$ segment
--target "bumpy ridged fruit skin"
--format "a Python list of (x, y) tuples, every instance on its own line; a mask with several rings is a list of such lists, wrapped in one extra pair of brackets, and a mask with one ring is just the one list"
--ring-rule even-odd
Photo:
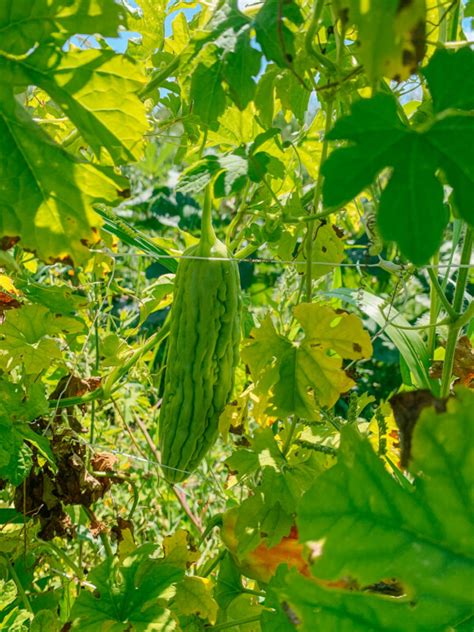
[(212, 260), (181, 259), (176, 276), (174, 301), (172, 309), (164, 393), (160, 416), (160, 439), (161, 461), (165, 477), (173, 483), (182, 481), (195, 469), (215, 441), (218, 431), (218, 419), (230, 396), (233, 386), (234, 372), (239, 356), (241, 299), (239, 271), (235, 261), (223, 261), (218, 258), (229, 258), (229, 252), (223, 243), (214, 238), (211, 244), (199, 244), (187, 250), (185, 255), (206, 256)]

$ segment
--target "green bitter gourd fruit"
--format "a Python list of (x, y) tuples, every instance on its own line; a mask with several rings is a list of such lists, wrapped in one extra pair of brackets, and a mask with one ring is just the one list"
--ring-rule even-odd
[(207, 190), (204, 204), (200, 240), (198, 244), (186, 250), (185, 255), (204, 258), (188, 259), (183, 257), (179, 263), (175, 281), (175, 292), (171, 315), (171, 321), (163, 399), (160, 413), (159, 438), (162, 468), (168, 481), (175, 483), (183, 480), (196, 468), (217, 438), (219, 417), (229, 399), (233, 387), (234, 371), (238, 360), (240, 336), (240, 312), (241, 308), (240, 281), (237, 263), (229, 260), (230, 253), (225, 245), (217, 239), (211, 224), (211, 198)]

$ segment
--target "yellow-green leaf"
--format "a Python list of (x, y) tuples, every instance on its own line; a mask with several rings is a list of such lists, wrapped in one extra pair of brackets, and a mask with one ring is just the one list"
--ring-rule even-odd
[(186, 569), (199, 560), (200, 554), (192, 542), (189, 532), (183, 529), (179, 529), (171, 535), (164, 538), (163, 545), (166, 562), (174, 565), (180, 568)]
[(307, 341), (312, 348), (331, 349), (343, 358), (356, 360), (370, 357), (372, 353), (372, 347), (369, 335), (363, 328), (360, 318), (354, 314), (343, 312), (336, 312), (329, 307), (315, 304), (303, 303), (296, 306), (294, 310), (295, 316), (302, 325), (305, 332)]
[(186, 577), (176, 586), (175, 605), (181, 615), (194, 615), (199, 617), (208, 621), (213, 625), (217, 617), (218, 605), (212, 595), (213, 585), (210, 579), (193, 576), (191, 577)]

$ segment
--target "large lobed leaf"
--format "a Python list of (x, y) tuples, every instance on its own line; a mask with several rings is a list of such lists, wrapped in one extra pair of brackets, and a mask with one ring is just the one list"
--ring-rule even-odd
[(108, 559), (97, 567), (89, 574), (88, 579), (95, 587), (95, 591), (83, 590), (75, 602), (71, 612), (72, 628), (87, 632), (95, 632), (102, 629), (111, 632), (121, 632), (128, 629), (144, 632), (171, 630), (176, 628), (171, 615), (160, 600), (168, 588), (183, 576), (183, 570), (164, 561), (150, 557), (155, 552), (156, 546), (149, 544), (145, 544), (134, 551), (120, 563), (117, 559)]
[(323, 549), (313, 566), (314, 575), (325, 580), (352, 579), (360, 586), (368, 586), (387, 579), (396, 579), (404, 589), (405, 597), (389, 598), (365, 592), (353, 593), (314, 586), (311, 581), (298, 578), (284, 579), (281, 588), (274, 586), (280, 600), (284, 598), (304, 624), (302, 630), (311, 630), (310, 625), (321, 625), (328, 630), (444, 630), (472, 616), (472, 581), (474, 570), (474, 520), (473, 501), (474, 479), (474, 394), (460, 390), (456, 398), (449, 400), (446, 413), (437, 416), (431, 408), (424, 410), (414, 430), (411, 469), (415, 478), (412, 489), (402, 488), (388, 473), (366, 439), (360, 436), (352, 426), (343, 430), (337, 464), (319, 477), (301, 501), (297, 520), (301, 539), (307, 542), (319, 542)]
[[(416, 264), (425, 264), (439, 247), (449, 218), (444, 201), (443, 185), (439, 177), (440, 169), (453, 189), (454, 203), (459, 213), (467, 222), (474, 224), (474, 216), (471, 199), (474, 185), (474, 164), (471, 158), (471, 148), (474, 142), (474, 122), (467, 110), (474, 108), (472, 78), (474, 74), (474, 51), (465, 48), (453, 53), (441, 50), (435, 54), (424, 72), (432, 95), (435, 117), (427, 129), (416, 130), (402, 123), (398, 117), (395, 98), (391, 95), (379, 94), (370, 99), (355, 103), (349, 116), (339, 120), (329, 134), (328, 140), (349, 140), (353, 145), (334, 151), (321, 169), (324, 176), (323, 195), (326, 206), (338, 206), (348, 201), (370, 185), (379, 173), (389, 166), (393, 171), (382, 194), (378, 214), (378, 222), (383, 238), (397, 242), (403, 254)], [(463, 77), (448, 94), (442, 78), (447, 76)]]
[(372, 349), (368, 334), (363, 330), (361, 321), (357, 316), (336, 312), (327, 306), (312, 304), (300, 304), (294, 308), (295, 318), (300, 322), (306, 336), (296, 344), (276, 332), (271, 320), (268, 316), (259, 328), (252, 331), (251, 338), (243, 348), (242, 357), (249, 367), (255, 382), (255, 394), (268, 400), (267, 413), (284, 416), (294, 414), (307, 419), (314, 419), (317, 415), (318, 406), (333, 406), (340, 395), (350, 389), (354, 384), (353, 380), (347, 376), (342, 367), (342, 358), (355, 360), (370, 357)]
[(124, 21), (123, 10), (112, 0), (37, 0), (33, 2), (6, 0), (0, 8), (0, 28), (2, 35), (0, 58), (0, 179), (0, 236), (21, 237), (21, 244), (45, 260), (63, 258), (79, 262), (87, 256), (86, 241), (93, 240), (93, 231), (102, 221), (92, 208), (95, 202), (113, 203), (126, 193), (127, 181), (110, 166), (103, 166), (72, 154), (53, 140), (32, 118), (16, 94), (34, 85), (45, 91), (64, 112), (101, 163), (108, 165), (112, 162), (117, 165), (137, 159), (140, 155), (144, 131), (147, 126), (144, 107), (136, 94), (145, 80), (136, 66), (124, 56), (105, 49), (95, 50), (64, 50), (64, 42), (77, 33), (116, 35), (118, 26)]

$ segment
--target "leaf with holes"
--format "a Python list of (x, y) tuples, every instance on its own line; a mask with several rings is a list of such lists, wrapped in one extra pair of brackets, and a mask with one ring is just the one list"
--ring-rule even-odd
[[(382, 461), (375, 455), (369, 442), (352, 427), (343, 429), (337, 464), (319, 477), (301, 501), (297, 520), (302, 541), (319, 541), (323, 547), (312, 568), (314, 575), (328, 582), (350, 577), (360, 588), (393, 578), (401, 585), (404, 597), (393, 598), (391, 630), (399, 629), (396, 606), (400, 607), (400, 617), (406, 618), (408, 609), (414, 621), (409, 630), (443, 630), (472, 615), (472, 600), (468, 590), (474, 571), (474, 521), (471, 496), (474, 485), (474, 394), (459, 390), (456, 398), (448, 401), (447, 412), (437, 415), (433, 409), (424, 408), (413, 434), (411, 471), (414, 477), (413, 489), (402, 488), (385, 469)], [(349, 621), (355, 621), (363, 607), (365, 621), (374, 621), (386, 608), (387, 598), (370, 594), (342, 595), (336, 590), (331, 601), (330, 596), (323, 595), (333, 614), (320, 610), (321, 624), (330, 622), (335, 615)]]

